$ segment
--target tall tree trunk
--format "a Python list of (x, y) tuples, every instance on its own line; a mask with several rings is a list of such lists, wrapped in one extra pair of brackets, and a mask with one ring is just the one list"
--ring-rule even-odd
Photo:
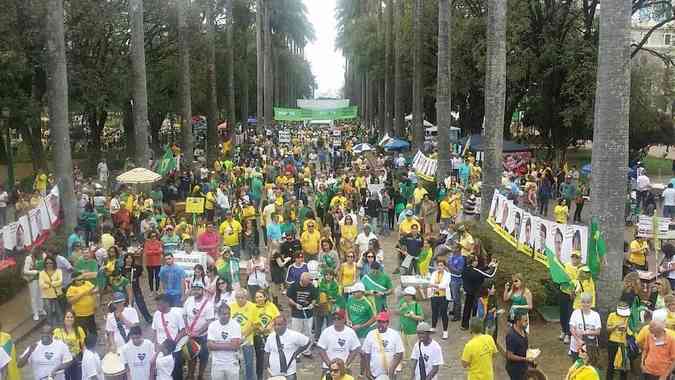
[(227, 113), (228, 129), (230, 133), (234, 132), (234, 127), (236, 120), (236, 114), (234, 82), (234, 57), (235, 51), (233, 42), (234, 24), (234, 16), (233, 12), (234, 6), (234, 0), (228, 0), (227, 9), (227, 32), (226, 34), (228, 51), (226, 55), (228, 60), (227, 65), (227, 100), (228, 98)]
[(607, 266), (600, 272), (598, 302), (600, 311), (605, 315), (614, 307), (621, 292), (621, 280), (625, 223), (624, 217), (626, 190), (626, 174), (628, 170), (629, 122), (631, 77), (630, 44), (631, 0), (617, 0), (604, 2), (600, 14), (596, 97), (595, 101), (591, 187), (591, 214), (597, 217), (607, 245)]
[(264, 123), (264, 79), (265, 75), (264, 64), (264, 27), (263, 23), (264, 13), (264, 5), (263, 0), (256, 0), (256, 59), (257, 63), (256, 72), (256, 127), (258, 134), (262, 134)]
[(404, 138), (405, 134), (404, 106), (403, 101), (404, 97), (403, 57), (405, 48), (403, 45), (404, 27), (405, 5), (404, 0), (396, 0), (396, 5), (394, 8), (395, 12), (396, 28), (395, 51), (395, 72), (394, 76), (395, 84), (394, 89), (395, 93), (394, 106), (394, 132)]
[(414, 0), (413, 17), (413, 33), (414, 37), (413, 44), (413, 98), (412, 105), (413, 103), (412, 122), (413, 150), (422, 149), (424, 141), (423, 110), (422, 59), (422, 51), (423, 47), (422, 32), (423, 0)]
[(134, 131), (133, 124), (133, 116), (132, 103), (131, 99), (127, 99), (124, 104), (123, 118), (122, 121), (125, 136), (126, 144), (126, 153), (125, 151), (127, 157), (133, 157), (135, 154), (135, 139), (133, 135)]
[(207, 131), (207, 159), (208, 167), (211, 167), (218, 157), (218, 133), (217, 129), (218, 121), (217, 77), (216, 68), (215, 28), (215, 10), (213, 1), (207, 0), (205, 6), (207, 50), (207, 72), (208, 94)]
[(194, 159), (194, 147), (191, 121), (192, 117), (191, 102), (191, 82), (190, 59), (190, 44), (189, 39), (188, 16), (190, 0), (176, 0), (178, 5), (177, 9), (178, 33), (179, 65), (178, 65), (180, 93), (179, 98), (179, 106), (182, 122), (181, 124), (182, 130), (183, 154), (181, 162), (181, 169), (186, 169), (191, 170)]
[(143, 0), (129, 0), (129, 12), (131, 32), (130, 50), (132, 74), (132, 90), (135, 146), (135, 158), (136, 164), (140, 167), (148, 167), (150, 155), (148, 141), (149, 122), (148, 117), (145, 52), (143, 13)]
[(241, 85), (240, 104), (241, 120), (244, 125), (246, 125), (249, 115), (249, 76), (248, 69), (249, 71), (248, 62), (248, 43), (246, 39), (246, 31), (243, 31), (242, 34), (244, 48), (241, 53), (240, 67), (241, 73), (240, 71), (239, 77)]
[(68, 85), (64, 25), (64, 15), (63, 0), (53, 0), (47, 2), (46, 36), (47, 44), (47, 86), (51, 136), (53, 140), (55, 163), (55, 169), (64, 216), (65, 231), (72, 231), (77, 222), (77, 210), (75, 202), (73, 179), (73, 168), (68, 118)]
[[(385, 75), (379, 74), (377, 81), (377, 132), (381, 135), (383, 135), (385, 130), (385, 90)], [(381, 0), (377, 0), (378, 30), (377, 28), (378, 36), (378, 40), (385, 48), (385, 53), (382, 59), (386, 58), (386, 37), (384, 20), (383, 15), (382, 2)]]
[(438, 44), (437, 67), (437, 95), (436, 103), (438, 135), (438, 163), (436, 176), (439, 184), (448, 176), (450, 169), (450, 145), (449, 136), (451, 116), (451, 88), (450, 83), (451, 73), (450, 60), (451, 48), (450, 50), (451, 9), (450, 0), (438, 0)]
[(394, 135), (393, 130), (393, 101), (394, 97), (392, 71), (393, 37), (393, 24), (394, 22), (393, 13), (394, 0), (386, 0), (385, 40), (385, 62), (384, 67), (385, 71), (384, 86), (384, 96), (385, 100), (384, 109), (385, 116), (384, 121), (384, 131), (391, 136)]
[(485, 96), (484, 149), (483, 174), (481, 190), (481, 220), (487, 220), (494, 190), (498, 187), (501, 180), (502, 168), (503, 129), (505, 106), (506, 80), (506, 26), (507, 2), (503, 0), (488, 0), (487, 33), (487, 51)]
[(264, 39), (265, 48), (264, 51), (264, 66), (265, 70), (264, 77), (264, 104), (265, 126), (268, 129), (272, 127), (274, 115), (273, 114), (273, 78), (272, 55), (272, 44), (271, 21), (271, 15), (272, 11), (271, 6), (271, 0), (264, 0), (264, 25), (263, 29), (265, 34)]

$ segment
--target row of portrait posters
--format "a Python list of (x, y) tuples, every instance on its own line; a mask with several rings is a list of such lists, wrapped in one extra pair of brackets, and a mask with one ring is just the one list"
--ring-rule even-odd
[(556, 253), (562, 262), (569, 262), (572, 250), (581, 251), (582, 262), (586, 262), (588, 235), (588, 227), (584, 226), (568, 224), (559, 224), (533, 214), (515, 205), (513, 201), (496, 191), (495, 190), (490, 209), (490, 217), (496, 227), (511, 235), (517, 241), (521, 247), (527, 247), (541, 253), (547, 248)]
[(38, 207), (31, 210), (25, 215), (19, 217), (17, 221), (9, 224), (0, 228), (0, 246), (4, 246), (5, 250), (11, 251), (16, 249), (17, 250), (29, 249), (34, 246), (41, 244), (48, 235), (51, 229), (55, 227), (58, 223), (60, 207), (60, 199), (58, 190), (55, 186), (49, 194), (41, 199)]

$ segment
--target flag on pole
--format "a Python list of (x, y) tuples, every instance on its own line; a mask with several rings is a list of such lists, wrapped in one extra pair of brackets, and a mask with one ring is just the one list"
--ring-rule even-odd
[(176, 160), (170, 147), (166, 146), (164, 155), (160, 161), (159, 161), (157, 169), (157, 173), (164, 176), (169, 173), (176, 168)]
[(568, 288), (572, 286), (570, 277), (565, 270), (563, 265), (549, 248), (545, 248), (545, 254), (547, 258), (550, 276), (552, 281), (557, 284), (562, 288), (560, 289)]
[(599, 229), (597, 217), (593, 217), (591, 223), (588, 238), (587, 266), (590, 268), (593, 279), (597, 281), (601, 266), (601, 261), (604, 257), (606, 253), (606, 247), (604, 239)]

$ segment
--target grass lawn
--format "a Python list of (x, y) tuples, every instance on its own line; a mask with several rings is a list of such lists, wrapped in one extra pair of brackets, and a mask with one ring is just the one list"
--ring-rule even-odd
[[(672, 172), (672, 161), (669, 159), (651, 156), (647, 156), (643, 161), (648, 174), (660, 177), (670, 177)], [(570, 165), (576, 165), (579, 169), (585, 165), (591, 163), (591, 150), (583, 149), (571, 150), (566, 154)]]

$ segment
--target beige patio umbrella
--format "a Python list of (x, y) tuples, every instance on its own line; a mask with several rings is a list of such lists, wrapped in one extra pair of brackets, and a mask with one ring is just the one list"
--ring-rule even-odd
[(154, 172), (145, 168), (139, 167), (130, 170), (116, 177), (117, 181), (121, 183), (128, 184), (144, 184), (153, 183), (161, 179), (161, 175)]

